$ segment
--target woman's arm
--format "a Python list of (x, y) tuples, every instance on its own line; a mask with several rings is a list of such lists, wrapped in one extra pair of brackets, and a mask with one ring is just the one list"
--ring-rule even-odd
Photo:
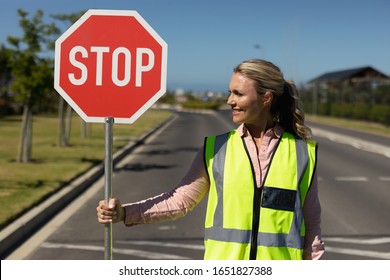
[(313, 175), (313, 179), (312, 184), (307, 194), (303, 208), (303, 212), (305, 223), (305, 227), (306, 231), (305, 236), (304, 255), (304, 259), (314, 259), (312, 260), (320, 259), (324, 253), (325, 249), (324, 244), (321, 239), (321, 208), (319, 199), (318, 194), (318, 186), (317, 171)]
[(167, 221), (176, 219), (184, 216), (190, 211), (202, 200), (209, 190), (209, 179), (204, 164), (203, 148), (198, 151), (198, 152), (192, 163), (190, 168), (187, 173), (173, 190), (138, 202), (125, 204), (122, 205), (125, 211), (125, 215), (124, 222), (126, 226), (131, 226), (139, 224), (143, 224)]

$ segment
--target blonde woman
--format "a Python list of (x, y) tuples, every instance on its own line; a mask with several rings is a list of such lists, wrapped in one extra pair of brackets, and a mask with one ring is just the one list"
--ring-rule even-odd
[(237, 129), (215, 136), (206, 136), (204, 147), (198, 152), (189, 171), (172, 191), (139, 202), (123, 204), (117, 199), (113, 198), (107, 203), (100, 201), (97, 209), (98, 223), (123, 222), (127, 226), (173, 220), (183, 216), (191, 210), (208, 194), (208, 202), (205, 220), (205, 259), (229, 259), (233, 260), (250, 259), (276, 259), (287, 260), (320, 259), (325, 251), (321, 237), (321, 210), (319, 201), (316, 169), (317, 157), (317, 145), (311, 138), (311, 130), (304, 124), (304, 114), (299, 105), (298, 92), (293, 82), (285, 80), (279, 68), (270, 62), (262, 60), (248, 60), (241, 63), (234, 69), (229, 86), (229, 97), (227, 103), (231, 108), (233, 122), (239, 125)]

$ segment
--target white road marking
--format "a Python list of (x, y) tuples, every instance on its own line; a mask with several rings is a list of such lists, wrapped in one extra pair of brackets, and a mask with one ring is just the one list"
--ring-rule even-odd
[(91, 199), (99, 190), (100, 192), (104, 185), (104, 177), (102, 177), (97, 181), (81, 195), (72, 202), (62, 211), (55, 217), (26, 241), (20, 247), (7, 257), (7, 259), (14, 259), (18, 260), (27, 258), (30, 254), (40, 246), (46, 239), (63, 225), (65, 221), (71, 218), (81, 207), (85, 205), (85, 201)]
[(330, 242), (339, 242), (346, 243), (361, 244), (374, 245), (381, 244), (390, 243), (390, 237), (375, 238), (367, 239), (355, 238), (335, 237), (331, 237), (327, 238), (323, 238), (325, 242), (329, 241)]
[(386, 252), (380, 252), (374, 251), (362, 250), (343, 248), (339, 248), (328, 246), (325, 245), (325, 252), (329, 252), (334, 253), (349, 255), (360, 256), (373, 258), (382, 259), (390, 259), (390, 253)]
[[(163, 260), (161, 259), (174, 260), (184, 260), (189, 258), (177, 255), (160, 253), (154, 252), (142, 251), (144, 250), (123, 249), (113, 248), (113, 253), (128, 255), (136, 256), (140, 258), (149, 259), (157, 259)], [(104, 246), (82, 245), (76, 245), (68, 244), (54, 243), (44, 242), (40, 247), (51, 249), (62, 249), (79, 250), (96, 251), (100, 251), (104, 252)]]
[(334, 179), (337, 181), (353, 181), (351, 182), (358, 181), (362, 182), (364, 181), (368, 181), (368, 178), (367, 177), (359, 176), (348, 176), (344, 177), (340, 176), (341, 177), (335, 177)]
[[(335, 179), (333, 180), (340, 181), (349, 181), (354, 182), (352, 181), (363, 182), (367, 182), (371, 180), (367, 177), (363, 176), (337, 176), (333, 178)], [(376, 179), (383, 182), (390, 182), (390, 177), (386, 176), (381, 176)], [(317, 180), (320, 182), (325, 180), (324, 179), (324, 178), (320, 176), (319, 175)]]
[[(6, 258), (12, 260), (19, 260), (27, 258), (35, 250), (52, 234), (67, 220), (71, 218), (79, 209), (85, 205), (85, 202), (92, 198), (95, 194), (103, 189), (105, 177), (103, 176), (98, 180), (82, 194), (79, 196), (64, 209), (55, 217), (51, 220), (43, 227), (32, 236), (10, 255)], [(143, 144), (135, 149), (133, 153), (131, 153), (120, 162), (116, 167), (121, 169), (129, 160), (137, 155), (137, 151), (141, 151), (146, 148)], [(148, 143), (159, 136), (162, 131), (172, 123), (178, 117), (175, 116), (161, 127), (158, 131), (147, 138), (145, 143)], [(34, 215), (31, 210), (29, 214)], [(45, 206), (42, 203), (40, 207)], [(77, 185), (74, 181), (73, 184)]]
[(116, 243), (124, 244), (139, 245), (147, 245), (163, 247), (178, 248), (190, 249), (197, 250), (204, 250), (204, 246), (202, 245), (191, 244), (175, 243), (164, 242), (152, 241), (145, 241), (139, 240), (141, 241), (116, 241)]
[(311, 127), (313, 135), (319, 137), (326, 138), (334, 142), (350, 145), (358, 149), (386, 156), (386, 157), (390, 158), (390, 146), (375, 143), (361, 139), (357, 139), (353, 137), (332, 132), (313, 126)]
[(158, 230), (166, 231), (167, 230), (175, 230), (176, 228), (176, 226), (172, 225), (166, 225), (162, 226), (160, 226), (159, 225)]
[[(177, 255), (160, 253), (129, 249), (121, 249), (113, 248), (113, 253), (136, 256), (147, 259), (156, 259), (181, 260), (190, 259), (185, 257)], [(344, 248), (338, 248), (330, 246), (326, 246), (325, 250), (328, 252), (349, 255), (360, 256), (381, 259), (390, 259), (390, 252), (381, 252), (375, 251), (363, 250)], [(104, 251), (104, 246), (82, 245), (78, 245), (55, 243), (44, 242), (42, 245), (43, 248), (54, 249), (86, 250), (93, 251)], [(201, 246), (184, 244), (177, 244), (159, 242), (139, 241), (131, 241), (122, 243), (127, 243), (139, 245), (157, 245), (160, 243), (165, 247), (176, 246), (176, 247), (181, 246), (184, 248), (187, 247), (193, 247), (199, 250)], [(383, 238), (383, 240), (378, 239), (373, 242), (389, 242), (388, 238)], [(337, 240), (345, 242), (342, 238), (334, 238), (333, 237), (333, 241)], [(332, 238), (328, 238), (324, 241), (331, 241)], [(362, 240), (358, 241), (362, 243)]]

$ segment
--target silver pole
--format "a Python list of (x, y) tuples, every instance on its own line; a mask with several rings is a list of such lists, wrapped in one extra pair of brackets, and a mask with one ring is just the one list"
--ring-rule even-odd
[[(114, 119), (111, 117), (107, 117), (105, 120), (105, 179), (105, 200), (107, 204), (112, 196), (112, 179), (113, 163), (112, 154), (113, 132), (113, 127)], [(112, 260), (112, 223), (110, 223), (105, 225), (104, 241), (105, 253), (105, 260)]]

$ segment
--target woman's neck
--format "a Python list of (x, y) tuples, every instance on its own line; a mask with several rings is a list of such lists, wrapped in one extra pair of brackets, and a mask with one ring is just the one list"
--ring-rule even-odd
[(253, 138), (258, 139), (262, 139), (268, 129), (272, 128), (275, 126), (275, 122), (271, 119), (267, 119), (269, 120), (262, 122), (257, 123), (259, 124), (245, 124), (245, 126), (249, 131), (249, 132)]

